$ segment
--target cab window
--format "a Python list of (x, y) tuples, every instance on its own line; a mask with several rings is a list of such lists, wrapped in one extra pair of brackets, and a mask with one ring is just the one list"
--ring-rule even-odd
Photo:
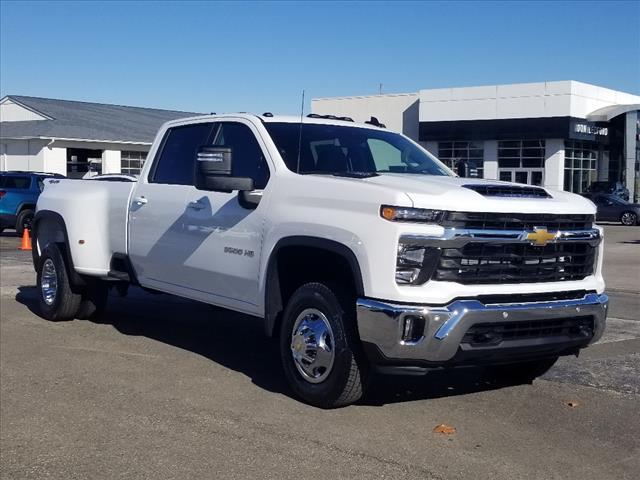
[(247, 177), (252, 178), (256, 189), (264, 189), (268, 182), (270, 174), (266, 160), (262, 150), (254, 134), (248, 126), (240, 123), (228, 122), (222, 122), (214, 136), (213, 146), (218, 146), (231, 147), (233, 159), (232, 175), (236, 177)]
[(193, 185), (194, 181), (196, 154), (199, 147), (207, 144), (211, 136), (214, 123), (200, 123), (171, 128), (166, 132), (160, 152), (155, 163), (150, 182), (152, 183), (186, 185)]

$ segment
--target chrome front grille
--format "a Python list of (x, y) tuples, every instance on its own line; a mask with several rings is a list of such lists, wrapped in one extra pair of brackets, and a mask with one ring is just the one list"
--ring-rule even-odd
[(525, 243), (504, 243), (472, 242), (458, 248), (442, 248), (440, 258), (431, 278), (438, 281), (447, 281), (470, 285), (475, 284), (529, 283), (581, 280), (593, 273), (597, 248), (587, 243), (551, 243), (541, 247)]
[(586, 230), (592, 228), (595, 216), (587, 214), (541, 214), (519, 213), (495, 213), (473, 212), (451, 212), (446, 212), (442, 225), (447, 228), (489, 230), (531, 230), (535, 227), (545, 227), (550, 231), (575, 230)]

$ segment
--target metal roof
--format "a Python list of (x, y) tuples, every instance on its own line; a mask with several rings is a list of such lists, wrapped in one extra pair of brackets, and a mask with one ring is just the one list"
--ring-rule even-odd
[(197, 115), (198, 113), (85, 102), (12, 95), (5, 96), (16, 104), (49, 118), (44, 120), (0, 122), (0, 138), (44, 138), (73, 139), (104, 142), (151, 144), (160, 126), (167, 121)]

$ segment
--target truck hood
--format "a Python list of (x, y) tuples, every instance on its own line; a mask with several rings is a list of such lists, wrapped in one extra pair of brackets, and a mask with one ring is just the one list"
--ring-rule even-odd
[(416, 208), (424, 208), (448, 210), (481, 212), (530, 213), (562, 213), (595, 214), (596, 208), (592, 202), (578, 195), (558, 190), (545, 189), (551, 198), (531, 198), (486, 196), (463, 186), (466, 185), (490, 185), (521, 186), (523, 185), (493, 180), (488, 180), (441, 176), (384, 173), (376, 177), (367, 178), (366, 182), (397, 191), (404, 191)]

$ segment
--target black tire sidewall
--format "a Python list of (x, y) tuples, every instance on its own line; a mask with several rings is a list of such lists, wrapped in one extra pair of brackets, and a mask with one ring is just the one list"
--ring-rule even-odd
[[(80, 301), (80, 294), (74, 291), (70, 283), (63, 255), (56, 244), (49, 244), (43, 251), (39, 261), (39, 267), (37, 270), (37, 287), (38, 301), (41, 313), (44, 318), (52, 321), (69, 320), (75, 317)], [(48, 305), (44, 300), (42, 292), (42, 277), (43, 265), (49, 258), (53, 263), (56, 271), (57, 289), (56, 295), (52, 304)]]
[(24, 230), (23, 226), (25, 219), (30, 216), (33, 222), (34, 211), (30, 209), (25, 209), (20, 212), (16, 220), (16, 224), (15, 229), (18, 236), (22, 236)]
[[(340, 396), (348, 379), (354, 356), (346, 331), (345, 324), (347, 314), (337, 297), (327, 286), (317, 283), (310, 283), (302, 286), (293, 294), (284, 312), (280, 335), (280, 349), (282, 362), (285, 375), (296, 395), (311, 404), (325, 408), (330, 407)], [(290, 350), (291, 336), (295, 320), (302, 311), (309, 308), (319, 309), (328, 319), (333, 332), (335, 357), (330, 375), (322, 382), (315, 384), (305, 380), (295, 366)]]

